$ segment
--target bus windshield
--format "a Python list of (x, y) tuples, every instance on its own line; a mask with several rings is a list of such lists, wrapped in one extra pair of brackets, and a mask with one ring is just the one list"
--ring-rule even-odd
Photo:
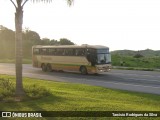
[(93, 66), (97, 64), (110, 64), (111, 62), (111, 56), (109, 52), (109, 49), (98, 49), (94, 51), (93, 48), (91, 52), (89, 52), (89, 55), (87, 57), (88, 61), (90, 61), (92, 65)]
[(111, 56), (109, 52), (109, 49), (98, 49), (97, 52), (97, 64), (107, 64), (111, 63)]
[(97, 54), (97, 63), (100, 64), (107, 64), (111, 63), (111, 56), (108, 52), (107, 54), (104, 53), (100, 54), (101, 53)]

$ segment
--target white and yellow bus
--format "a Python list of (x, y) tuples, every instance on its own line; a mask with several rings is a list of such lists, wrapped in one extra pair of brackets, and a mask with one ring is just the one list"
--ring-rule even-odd
[(105, 46), (95, 45), (80, 45), (82, 46), (76, 45), (72, 45), (52, 46), (45, 46), (37, 45), (32, 47), (32, 57), (33, 63), (32, 61), (33, 67), (41, 68), (44, 72), (48, 71), (49, 72), (53, 70), (73, 71), (77, 71), (82, 73), (81, 74), (93, 73), (97, 73), (110, 71), (111, 67), (111, 56), (109, 52), (109, 48)]

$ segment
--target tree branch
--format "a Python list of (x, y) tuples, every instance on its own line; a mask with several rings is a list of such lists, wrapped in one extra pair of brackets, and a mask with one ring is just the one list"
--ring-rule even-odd
[(22, 4), (22, 9), (23, 7), (26, 3), (27, 1), (28, 3), (28, 0), (24, 0), (26, 1)]
[(17, 7), (15, 3), (11, 0), (10, 0), (14, 6), (15, 8), (16, 10), (17, 8)]
[(75, 0), (67, 0), (68, 5), (71, 6), (74, 1)]

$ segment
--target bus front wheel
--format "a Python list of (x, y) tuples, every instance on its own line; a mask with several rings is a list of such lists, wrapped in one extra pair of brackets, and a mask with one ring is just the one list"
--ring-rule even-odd
[(81, 74), (86, 75), (87, 73), (87, 68), (85, 66), (81, 66), (80, 69)]

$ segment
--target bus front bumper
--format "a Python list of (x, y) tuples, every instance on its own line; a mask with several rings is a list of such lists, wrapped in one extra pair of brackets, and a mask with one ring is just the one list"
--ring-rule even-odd
[(111, 69), (111, 65), (107, 65), (109, 64), (105, 65), (96, 65), (96, 69), (97, 73), (109, 72)]

